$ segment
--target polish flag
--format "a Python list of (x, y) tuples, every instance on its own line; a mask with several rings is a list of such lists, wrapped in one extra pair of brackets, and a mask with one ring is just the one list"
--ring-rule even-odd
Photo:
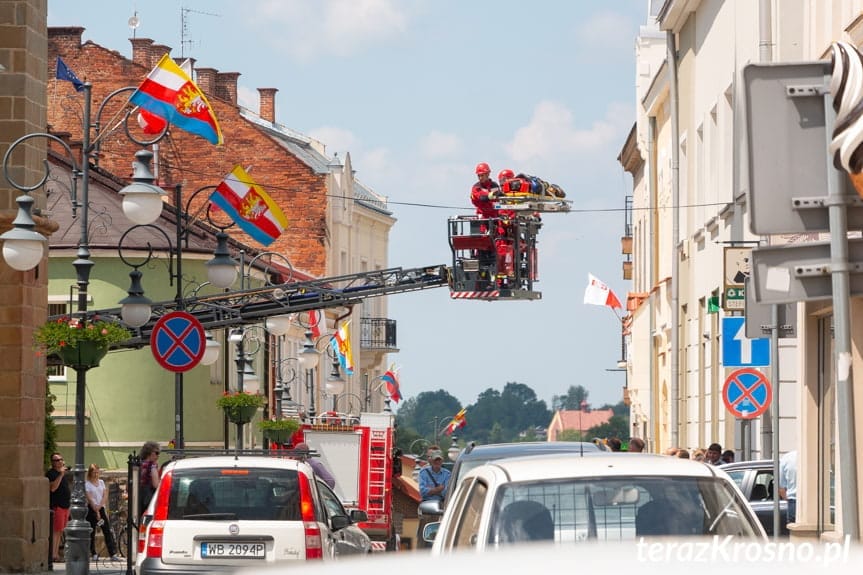
[(607, 285), (591, 274), (588, 274), (589, 282), (584, 295), (584, 304), (607, 306), (613, 308), (622, 308), (622, 304), (614, 293)]

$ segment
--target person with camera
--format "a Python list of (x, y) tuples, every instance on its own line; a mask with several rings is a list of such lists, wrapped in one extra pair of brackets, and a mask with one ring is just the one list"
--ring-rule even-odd
[(117, 550), (106, 509), (108, 494), (104, 481), (100, 477), (101, 469), (95, 464), (91, 464), (88, 469), (86, 477), (85, 487), (88, 506), (87, 519), (92, 528), (92, 534), (90, 540), (90, 553), (94, 561), (99, 559), (95, 544), (96, 528), (101, 527), (106, 545), (111, 560), (121, 560)]
[(61, 537), (69, 518), (71, 502), (71, 490), (70, 479), (71, 475), (67, 477), (69, 468), (65, 466), (62, 454), (55, 452), (51, 456), (51, 468), (46, 472), (46, 476), (49, 481), (50, 494), (49, 505), (53, 512), (52, 527), (53, 534), (52, 543), (52, 557), (54, 562), (60, 562), (59, 547)]

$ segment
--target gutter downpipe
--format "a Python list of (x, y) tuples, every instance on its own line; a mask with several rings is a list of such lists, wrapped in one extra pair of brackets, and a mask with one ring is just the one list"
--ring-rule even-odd
[(656, 387), (656, 339), (654, 335), (656, 324), (655, 312), (656, 306), (655, 300), (659, 292), (657, 288), (656, 273), (657, 266), (655, 260), (658, 256), (658, 250), (656, 244), (656, 164), (656, 116), (648, 116), (648, 158), (647, 162), (648, 170), (648, 196), (649, 222), (648, 233), (651, 257), (648, 258), (648, 286), (650, 286), (649, 305), (649, 370), (649, 386), (650, 394), (648, 412), (650, 427), (650, 446), (656, 446), (658, 437), (656, 425), (656, 416), (658, 412), (656, 404), (660, 395)]
[(680, 237), (680, 194), (679, 171), (679, 122), (677, 65), (675, 35), (672, 31), (666, 31), (667, 59), (668, 63), (671, 117), (671, 166), (673, 215), (672, 238), (671, 294), (671, 373), (671, 446), (679, 446), (679, 413), (680, 369), (679, 362), (680, 354), (679, 345), (680, 341), (679, 332), (679, 294), (680, 286), (679, 279), (680, 255), (679, 251)]

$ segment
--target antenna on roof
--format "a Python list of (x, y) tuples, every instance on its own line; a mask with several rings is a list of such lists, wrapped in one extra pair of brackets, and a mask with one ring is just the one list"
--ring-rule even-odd
[(135, 11), (132, 17), (130, 17), (128, 21), (128, 25), (132, 32), (132, 37), (135, 38), (137, 29), (140, 25), (140, 20), (137, 14), (137, 11)]
[(186, 58), (186, 50), (187, 44), (190, 50), (193, 40), (189, 39), (189, 14), (193, 13), (218, 17), (222, 15), (192, 9), (181, 6), (181, 40), (180, 44), (181, 48), (181, 58)]

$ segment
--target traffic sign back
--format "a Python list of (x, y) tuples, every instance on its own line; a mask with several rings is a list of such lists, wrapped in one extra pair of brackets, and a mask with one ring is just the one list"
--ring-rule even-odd
[(757, 370), (749, 368), (734, 370), (726, 379), (722, 391), (722, 397), (728, 411), (737, 418), (750, 419), (760, 416), (768, 409), (772, 400), (772, 387), (766, 376)]

